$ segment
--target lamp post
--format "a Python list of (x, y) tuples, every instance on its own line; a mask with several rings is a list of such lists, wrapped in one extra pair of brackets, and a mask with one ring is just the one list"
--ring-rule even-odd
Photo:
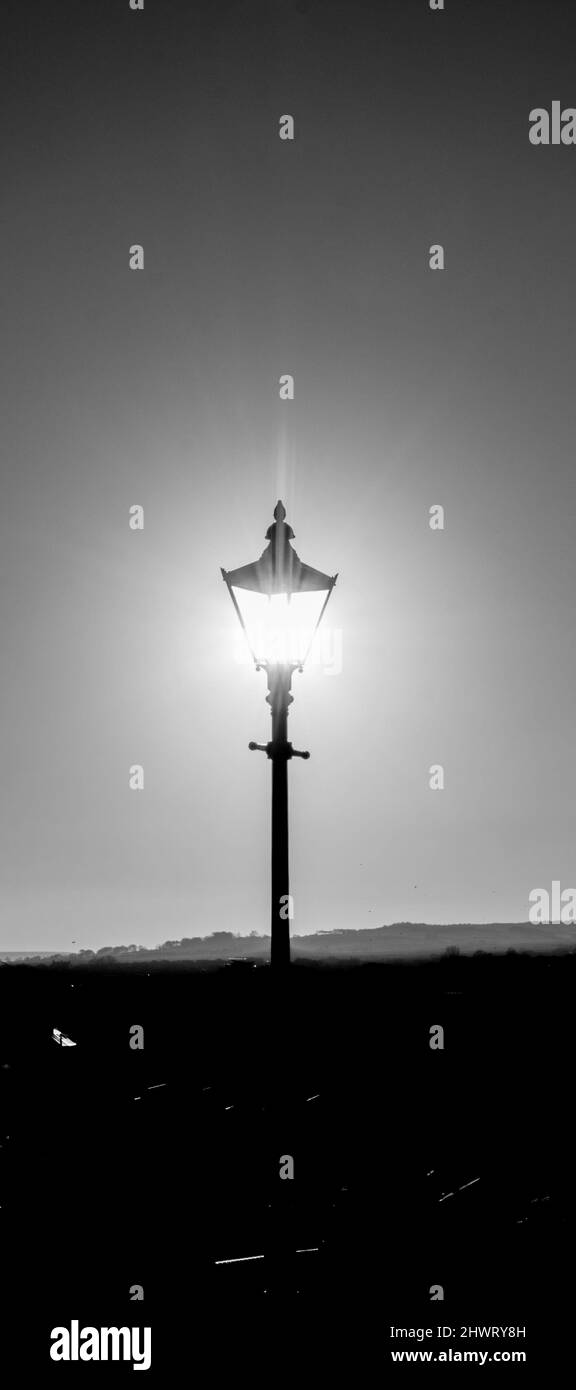
[[(265, 751), (272, 764), (271, 941), (271, 963), (275, 970), (287, 968), (290, 961), (290, 928), (291, 904), (289, 887), (288, 763), (292, 757), (310, 758), (308, 752), (294, 749), (288, 738), (288, 711), (293, 699), (291, 688), (294, 671), (302, 671), (337, 578), (302, 563), (291, 544), (295, 534), (285, 520), (285, 508), (279, 500), (274, 511), (274, 521), (265, 535), (269, 543), (258, 561), (233, 571), (221, 571), (243, 631), (256, 669), (266, 671), (272, 723), (271, 738), (267, 744), (249, 743), (250, 750)], [(311, 623), (308, 610), (308, 626), (298, 630), (291, 619), (300, 596), (325, 594), (316, 622)], [(269, 611), (276, 604), (272, 619), (284, 619), (280, 627), (261, 628), (261, 604)], [(258, 596), (249, 613), (242, 613), (235, 589)], [(291, 639), (291, 652), (282, 641), (282, 637)]]
[(288, 761), (294, 756), (309, 759), (309, 752), (294, 749), (287, 736), (287, 725), (289, 706), (293, 701), (291, 683), (293, 671), (300, 668), (294, 664), (266, 664), (268, 687), (267, 702), (271, 705), (272, 739), (266, 746), (251, 742), (248, 748), (266, 752), (272, 763), (272, 838), (271, 877), (271, 962), (273, 966), (286, 966), (290, 960), (290, 925), (288, 787)]

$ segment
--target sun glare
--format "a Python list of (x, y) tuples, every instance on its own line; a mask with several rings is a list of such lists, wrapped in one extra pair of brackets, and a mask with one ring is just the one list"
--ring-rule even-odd
[(315, 592), (292, 595), (290, 601), (284, 593), (270, 597), (252, 592), (237, 593), (250, 645), (258, 661), (269, 663), (302, 662), (307, 655), (326, 594)]

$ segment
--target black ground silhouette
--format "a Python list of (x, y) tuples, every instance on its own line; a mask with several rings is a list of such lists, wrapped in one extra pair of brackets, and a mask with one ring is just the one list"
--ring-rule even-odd
[[(575, 1226), (570, 1104), (573, 1057), (571, 1015), (576, 955), (449, 957), (421, 964), (294, 966), (280, 985), (268, 967), (251, 963), (171, 969), (165, 963), (4, 965), (0, 969), (4, 1248), (9, 1252), (9, 1298), (22, 1310), (30, 1296), (30, 1249), (34, 1248), (35, 1281), (43, 1287), (41, 1318), (48, 1329), (72, 1316), (105, 1323), (135, 1318), (167, 1327), (191, 1305), (223, 1314), (239, 1307), (305, 1299), (331, 1305), (378, 1301), (387, 1322), (525, 1322), (534, 1339), (566, 1295), (561, 1249), (569, 1250)], [(295, 1180), (279, 1180), (280, 1156), (294, 1156)], [(144, 1029), (144, 1050), (129, 1048), (131, 1026)], [(444, 1050), (430, 1049), (430, 1028), (444, 1028)], [(77, 1044), (66, 1048), (52, 1040), (55, 1027)], [(431, 1305), (429, 1289), (442, 1284), (445, 1302)], [(144, 1286), (145, 1302), (129, 1302), (132, 1285)]]

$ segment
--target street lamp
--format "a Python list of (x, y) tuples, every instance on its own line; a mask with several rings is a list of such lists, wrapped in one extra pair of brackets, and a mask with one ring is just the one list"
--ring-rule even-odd
[[(268, 688), (267, 703), (271, 706), (272, 738), (266, 745), (251, 742), (248, 748), (265, 752), (272, 763), (271, 960), (273, 967), (286, 967), (290, 962), (288, 819), (288, 762), (293, 756), (309, 758), (309, 753), (294, 749), (287, 736), (288, 709), (293, 700), (291, 685), (294, 670), (302, 671), (337, 578), (303, 564), (291, 544), (295, 534), (285, 520), (286, 510), (279, 500), (274, 510), (274, 522), (266, 532), (267, 546), (258, 560), (232, 571), (221, 571), (247, 642), (256, 670), (266, 670)], [(242, 612), (236, 591), (242, 591)]]

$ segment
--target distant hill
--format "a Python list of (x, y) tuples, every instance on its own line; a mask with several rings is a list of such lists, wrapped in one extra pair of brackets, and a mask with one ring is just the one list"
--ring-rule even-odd
[(55, 955), (53, 951), (2, 951), (0, 948), (0, 961), (19, 960), (45, 958), (51, 958)]
[[(292, 953), (295, 960), (358, 959), (366, 960), (431, 958), (448, 952), (469, 955), (479, 951), (496, 954), (513, 951), (534, 953), (576, 949), (576, 929), (569, 926), (521, 923), (455, 924), (434, 926), (424, 923), (397, 923), (370, 929), (342, 929), (292, 937)], [(0, 961), (66, 959), (79, 963), (104, 962), (108, 957), (117, 962), (183, 961), (266, 960), (270, 955), (270, 936), (255, 933), (245, 936), (228, 932), (217, 932), (208, 936), (169, 941), (150, 949), (132, 945), (100, 948), (97, 952), (86, 950), (70, 954), (47, 952), (0, 952)]]

